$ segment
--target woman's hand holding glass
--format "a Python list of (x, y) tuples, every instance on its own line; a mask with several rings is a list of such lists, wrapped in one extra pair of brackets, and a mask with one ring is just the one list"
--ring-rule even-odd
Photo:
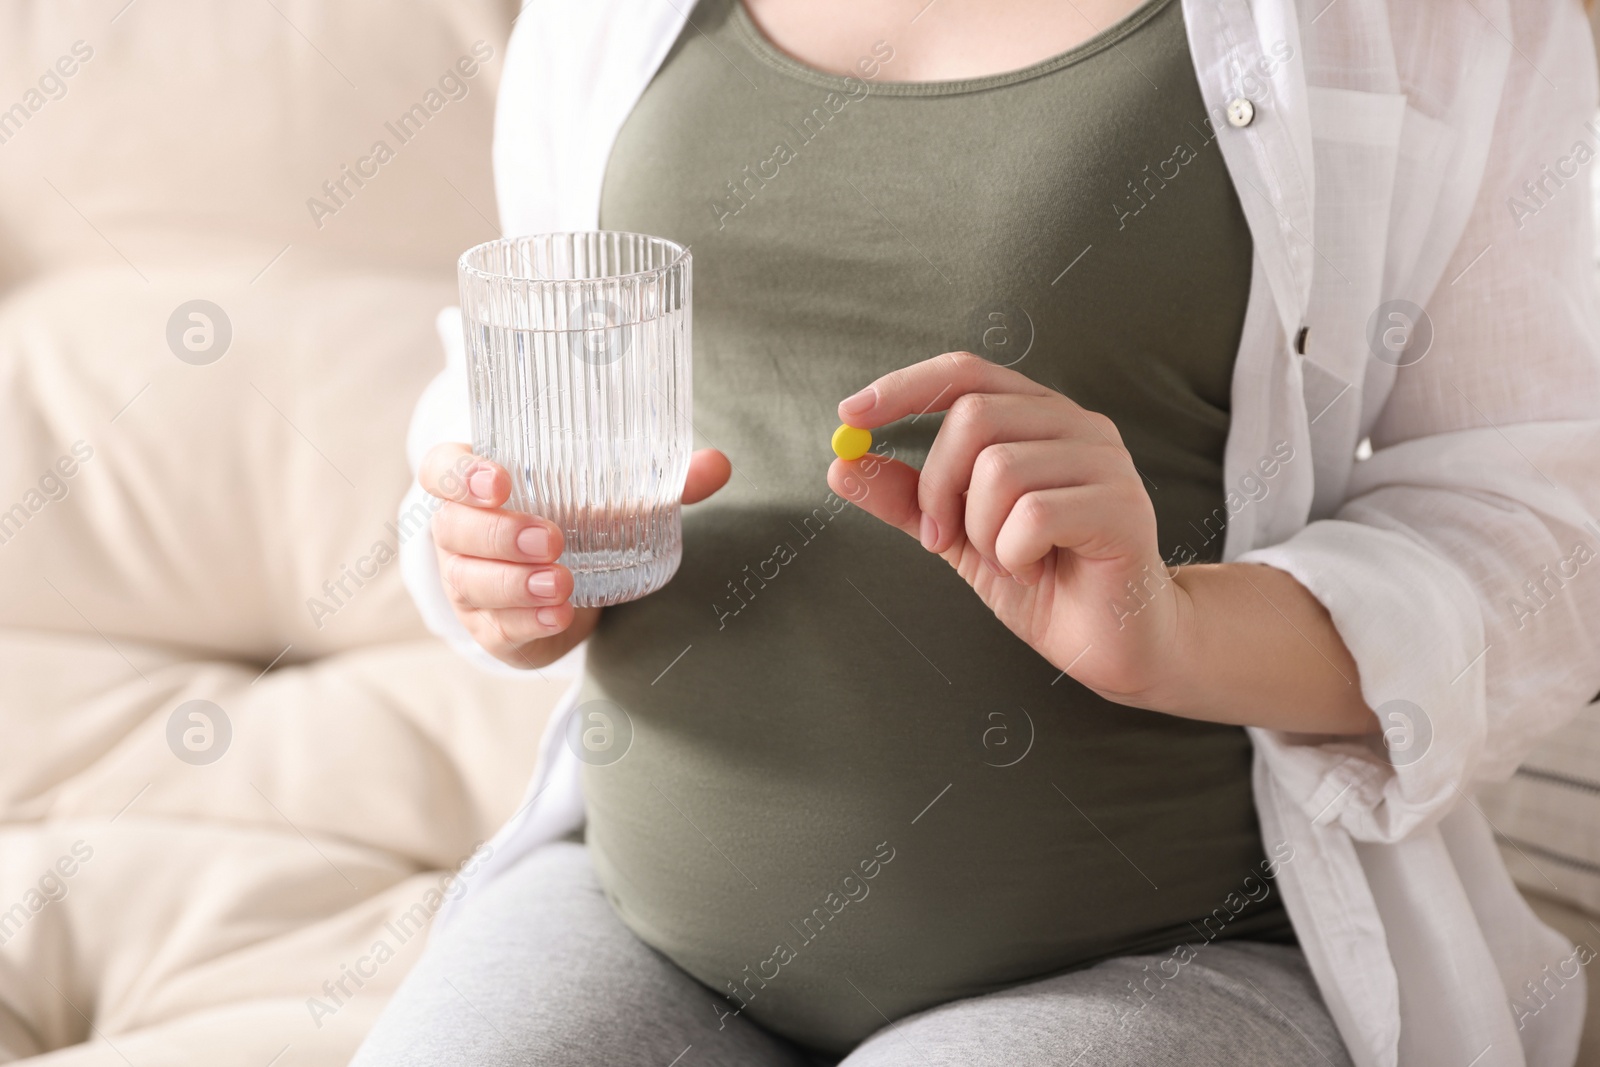
[[(440, 577), (455, 614), (477, 643), (502, 662), (524, 669), (545, 666), (564, 655), (593, 632), (602, 608), (575, 609), (569, 602), (573, 587), (572, 574), (558, 562), (564, 547), (561, 529), (544, 518), (502, 510), (511, 493), (511, 476), (493, 461), (472, 455), (468, 444), (450, 443), (435, 446), (425, 458), (418, 480), (423, 489), (443, 502), (431, 519)], [(693, 452), (682, 500), (687, 505), (709, 497), (726, 483), (732, 470), (726, 457), (714, 449)]]

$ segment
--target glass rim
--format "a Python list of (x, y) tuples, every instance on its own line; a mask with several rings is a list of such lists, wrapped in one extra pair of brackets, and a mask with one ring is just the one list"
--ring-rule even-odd
[[(613, 281), (647, 278), (664, 274), (678, 268), (691, 259), (689, 248), (669, 239), (650, 234), (620, 230), (583, 230), (531, 234), (498, 238), (475, 245), (464, 251), (458, 259), (458, 272), (477, 280), (497, 282), (512, 281), (544, 286), (580, 286)], [(671, 261), (661, 266), (643, 270), (591, 278), (535, 278), (485, 269), (469, 263), (468, 258), (492, 246), (507, 246), (519, 243), (568, 237), (585, 237), (593, 235), (613, 235), (639, 238), (660, 245), (673, 252)]]

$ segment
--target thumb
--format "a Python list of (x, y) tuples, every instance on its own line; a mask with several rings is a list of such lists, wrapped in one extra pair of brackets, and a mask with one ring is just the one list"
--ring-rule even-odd
[(731, 463), (723, 453), (714, 449), (701, 449), (691, 454), (686, 482), (682, 497), (682, 504), (694, 504), (710, 496), (724, 486), (731, 476)]
[(904, 532), (915, 539), (919, 537), (921, 514), (918, 504), (919, 471), (896, 459), (887, 459), (872, 453), (858, 461), (833, 460), (827, 474), (828, 486), (837, 494), (878, 519)]

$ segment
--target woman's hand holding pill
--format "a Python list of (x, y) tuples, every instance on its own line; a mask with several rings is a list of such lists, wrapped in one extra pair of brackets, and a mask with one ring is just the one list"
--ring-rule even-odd
[[(594, 631), (601, 608), (576, 609), (568, 602), (574, 585), (570, 571), (558, 562), (564, 547), (561, 529), (545, 518), (502, 510), (511, 493), (510, 475), (492, 461), (472, 455), (469, 445), (439, 444), (428, 453), (418, 477), (423, 489), (443, 501), (431, 522), (442, 582), (458, 619), (477, 642), (499, 660), (519, 668), (541, 667), (559, 658)], [(693, 453), (682, 501), (687, 505), (708, 497), (726, 483), (731, 470), (726, 456), (707, 448)]]
[[(1183, 601), (1159, 554), (1155, 510), (1113, 421), (1016, 372), (967, 353), (950, 353), (892, 372), (838, 405), (841, 420), (869, 430), (925, 412), (947, 412), (921, 472), (897, 460), (876, 460), (869, 493), (851, 492), (852, 464), (838, 459), (828, 473), (831, 487), (872, 514), (909, 534), (948, 561), (1005, 624), (1053, 663), (1101, 694), (1129, 704), (1158, 681), (1179, 633)], [(1143, 600), (1130, 597), (1130, 581)]]
[(1363, 733), (1377, 722), (1362, 700), (1355, 664), (1322, 605), (1293, 576), (1269, 566), (1236, 563), (1168, 568), (1160, 555), (1155, 507), (1113, 421), (1014, 371), (965, 352), (945, 354), (885, 375), (838, 406), (844, 424), (866, 431), (927, 412), (947, 412), (921, 471), (892, 458), (835, 459), (827, 475), (833, 490), (945, 558), (1010, 629), (1060, 669), (1101, 695), (1116, 702), (1195, 718), (1320, 733)]

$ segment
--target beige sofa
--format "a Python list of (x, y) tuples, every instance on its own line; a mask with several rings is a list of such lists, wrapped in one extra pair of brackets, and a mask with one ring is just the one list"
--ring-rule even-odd
[[(403, 433), (414, 398), (441, 361), (432, 318), (454, 295), (453, 260), (463, 248), (497, 234), (488, 155), (492, 102), (515, 0), (264, 0), (20, 0), (0, 6), (0, 746), (0, 1058), (42, 1065), (343, 1065), (416, 954), (448, 873), (513, 810), (528, 774), (542, 721), (563, 679), (491, 680), (461, 663), (425, 633), (398, 580), (391, 519), (406, 482)], [(1542, 902), (1574, 937), (1600, 945), (1586, 914)]]
[[(342, 2), (167, 0), (0, 4), (0, 747), (0, 1059), (42, 1064), (343, 1065), (425, 939), (414, 933), (438, 901), (437, 882), (514, 809), (529, 773), (542, 720), (561, 682), (486, 679), (425, 634), (391, 559), (395, 506), (408, 480), (403, 447), (410, 407), (442, 359), (432, 320), (454, 298), (454, 259), (464, 247), (497, 235), (488, 154), (493, 97), (515, 4), (509, 0)], [(173, 312), (198, 299), (223, 310), (206, 323)]]

